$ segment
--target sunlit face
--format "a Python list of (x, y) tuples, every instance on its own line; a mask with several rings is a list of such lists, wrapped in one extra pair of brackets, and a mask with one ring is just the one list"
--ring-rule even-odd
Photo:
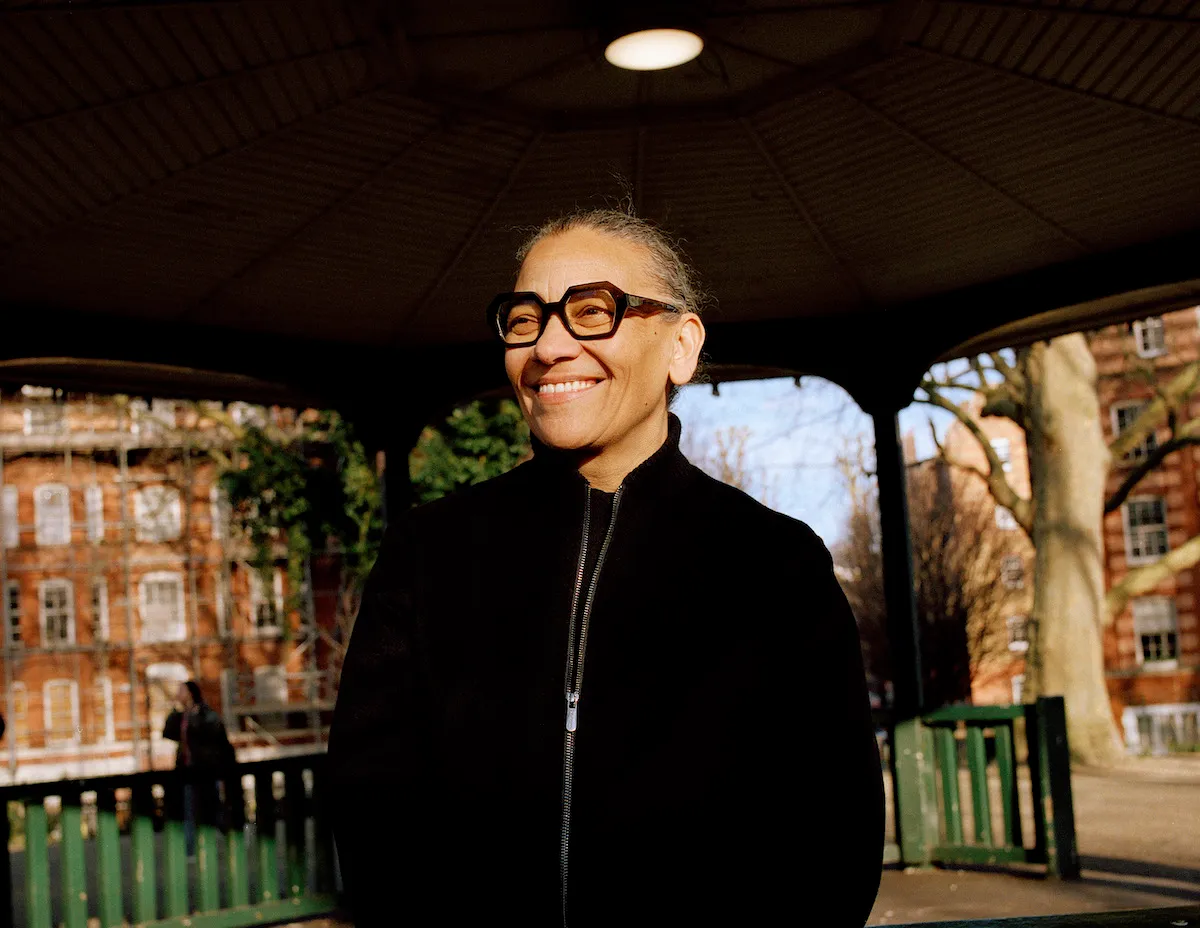
[[(562, 450), (584, 450), (601, 453), (615, 447), (647, 440), (649, 435), (666, 427), (668, 383), (686, 383), (695, 369), (695, 359), (680, 364), (680, 317), (670, 314), (641, 315), (629, 312), (612, 338), (581, 342), (571, 336), (557, 316), (552, 317), (537, 344), (505, 351), (505, 368), (532, 433), (547, 446)], [(607, 280), (626, 292), (671, 303), (671, 294), (664, 291), (649, 268), (647, 251), (639, 245), (587, 228), (576, 228), (541, 240), (533, 247), (522, 265), (514, 290), (536, 292), (543, 300), (558, 301), (569, 286)], [(555, 384), (564, 384), (569, 389), (554, 393)]]

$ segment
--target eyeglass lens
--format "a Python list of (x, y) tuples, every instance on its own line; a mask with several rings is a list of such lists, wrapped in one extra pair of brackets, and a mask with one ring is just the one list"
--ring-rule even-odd
[[(569, 330), (575, 335), (602, 335), (611, 332), (615, 324), (617, 300), (615, 296), (606, 289), (598, 288), (574, 292), (567, 297), (563, 312)], [(542, 329), (543, 317), (547, 311), (539, 302), (529, 299), (511, 301), (502, 305), (499, 311), (500, 331), (505, 341), (511, 343), (522, 343), (535, 340)]]

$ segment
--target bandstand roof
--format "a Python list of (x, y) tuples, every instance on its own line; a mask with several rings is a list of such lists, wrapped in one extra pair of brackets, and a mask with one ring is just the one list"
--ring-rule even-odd
[(993, 346), (1200, 301), (1200, 9), (1196, 0), (716, 0), (680, 5), (707, 39), (702, 57), (675, 70), (641, 75), (612, 68), (601, 56), (606, 32), (639, 4), (515, 0), (470, 4), (449, 0), (5, 0), (0, 11), (0, 262), (0, 378), (193, 394), (332, 401), (358, 394), (468, 393), (497, 383), (501, 371), (481, 318), (489, 296), (509, 283), (522, 230), (568, 207), (626, 198), (680, 235), (720, 304), (709, 318), (711, 355), (720, 377), (783, 371), (828, 375), (867, 403), (899, 402), (928, 363), (963, 346)]

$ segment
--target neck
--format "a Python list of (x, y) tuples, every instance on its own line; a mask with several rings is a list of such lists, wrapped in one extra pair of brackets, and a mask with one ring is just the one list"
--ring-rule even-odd
[(626, 476), (656, 452), (666, 442), (668, 435), (668, 420), (666, 414), (646, 422), (629, 434), (620, 442), (582, 459), (577, 470), (592, 487), (608, 492), (614, 492), (620, 487)]

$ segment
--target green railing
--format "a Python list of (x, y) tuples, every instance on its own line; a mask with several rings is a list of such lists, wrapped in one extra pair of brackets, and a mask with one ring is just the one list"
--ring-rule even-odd
[[(156, 772), (0, 788), (0, 796), (11, 815), (2, 817), (0, 851), (0, 925), (10, 911), (12, 926), (86, 928), (90, 919), (98, 919), (100, 928), (116, 928), (127, 924), (233, 928), (328, 913), (335, 908), (333, 844), (326, 805), (324, 754), (244, 764), (218, 783), (194, 781), (181, 772)], [(194, 823), (194, 854), (188, 854), (185, 785), (191, 788)], [(21, 831), (10, 837), (8, 823), (13, 812)]]
[[(1050, 875), (1069, 879), (1079, 877), (1064, 704), (1061, 697), (1049, 697), (1024, 706), (954, 706), (895, 725), (895, 791), (898, 808), (899, 858), (905, 865), (1043, 863)], [(1018, 760), (1019, 747), (1024, 747), (1029, 775), (1028, 800), (1032, 835), (1026, 836), (1022, 821), (1023, 789)], [(964, 829), (963, 774), (970, 803), (970, 831)], [(1001, 827), (994, 822), (993, 794), (1001, 807)]]

